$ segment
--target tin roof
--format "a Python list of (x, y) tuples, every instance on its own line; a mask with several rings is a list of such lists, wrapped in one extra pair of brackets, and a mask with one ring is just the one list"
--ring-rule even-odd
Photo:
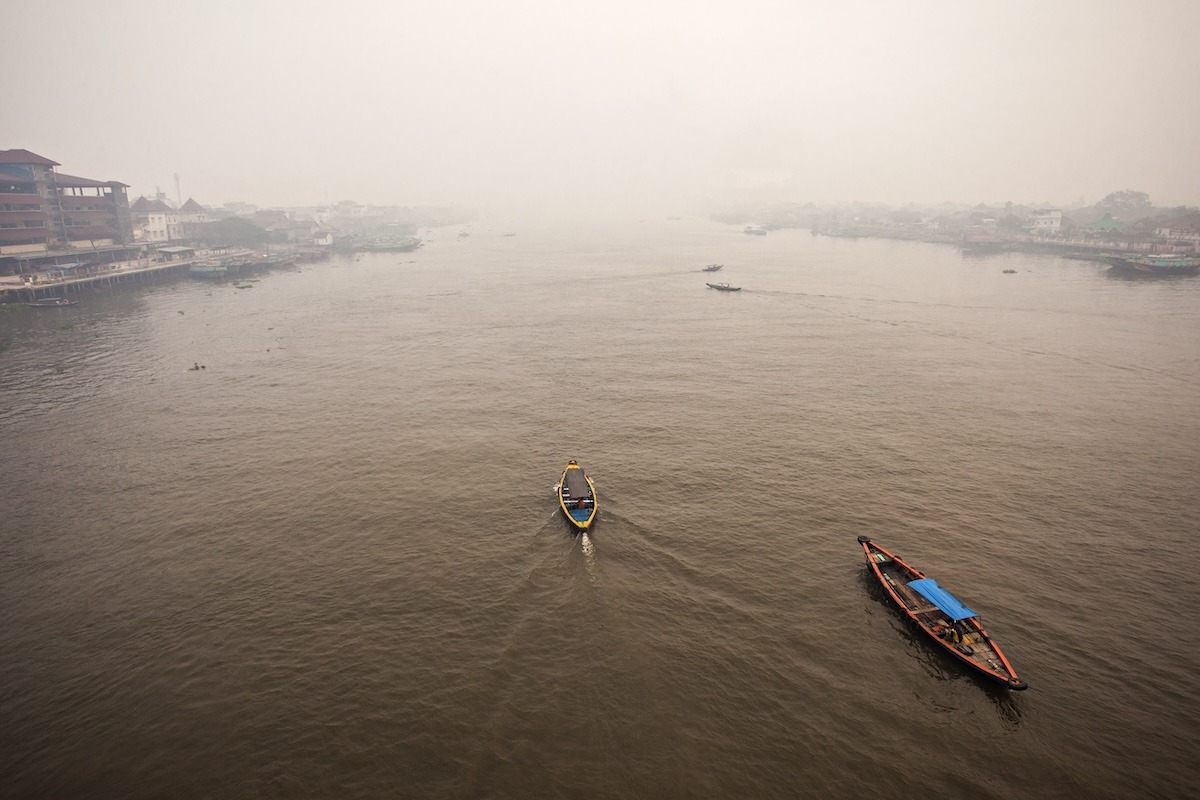
[(29, 165), (58, 166), (58, 163), (24, 149), (10, 149), (8, 150), (0, 150), (0, 164), (6, 163), (10, 164)]

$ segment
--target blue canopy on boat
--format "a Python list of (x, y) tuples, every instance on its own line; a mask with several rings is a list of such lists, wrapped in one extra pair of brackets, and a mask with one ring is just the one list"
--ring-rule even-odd
[(977, 616), (976, 612), (965, 606), (948, 591), (931, 578), (926, 578), (909, 582), (908, 586), (916, 591), (949, 616), (953, 621), (957, 621)]

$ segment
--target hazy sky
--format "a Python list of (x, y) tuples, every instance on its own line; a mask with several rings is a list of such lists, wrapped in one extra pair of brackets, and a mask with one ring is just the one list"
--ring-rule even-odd
[(0, 79), (0, 148), (26, 148), (61, 163), (60, 172), (128, 183), (134, 196), (160, 188), (174, 199), (177, 172), (183, 195), (213, 206), (235, 199), (264, 205), (302, 205), (347, 199), (401, 205), (455, 204), (512, 211), (573, 208), (689, 213), (775, 184), (778, 196), (803, 201), (1093, 202), (1115, 189), (1145, 190), (1158, 205), (1200, 204), (1200, 3), (1189, 0), (1008, 0), (1001, 2), (734, 1), (364, 2), (190, 2), (7, 0), (0, 12), (7, 50)]

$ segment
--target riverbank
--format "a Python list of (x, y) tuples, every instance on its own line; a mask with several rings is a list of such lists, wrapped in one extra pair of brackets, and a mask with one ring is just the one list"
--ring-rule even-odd
[(211, 250), (191, 250), (187, 257), (158, 256), (119, 261), (90, 267), (88, 272), (78, 275), (64, 275), (61, 268), (53, 265), (40, 271), (21, 274), (0, 276), (0, 303), (28, 302), (52, 296), (65, 296), (93, 289), (131, 283), (154, 281), (186, 275), (194, 264), (228, 264), (228, 273), (296, 263), (302, 253), (259, 253), (246, 249), (232, 250), (222, 248)]
[(964, 254), (981, 255), (1005, 252), (1022, 252), (1056, 254), (1063, 257), (1106, 263), (1111, 256), (1148, 255), (1156, 253), (1155, 244), (1151, 242), (1100, 241), (1084, 238), (1061, 240), (991, 237), (973, 240), (958, 235), (931, 233), (918, 234), (907, 230), (895, 230), (861, 226), (830, 229), (812, 227), (812, 235), (851, 239), (868, 238), (920, 242), (949, 245), (959, 248)]

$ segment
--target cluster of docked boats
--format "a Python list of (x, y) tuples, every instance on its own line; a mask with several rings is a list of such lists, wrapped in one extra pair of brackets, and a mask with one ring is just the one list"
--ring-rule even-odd
[(277, 255), (244, 254), (222, 259), (205, 260), (189, 265), (188, 274), (192, 277), (201, 279), (218, 280), (232, 274), (239, 274), (283, 266), (294, 266), (298, 259), (296, 255)]
[[(1028, 688), (1001, 649), (983, 626), (978, 615), (937, 582), (867, 536), (857, 538), (872, 574), (894, 604), (941, 650), (979, 676), (1006, 688), (1018, 691)], [(586, 532), (595, 522), (598, 511), (598, 499), (593, 481), (575, 460), (570, 460), (563, 472), (559, 483), (555, 488), (561, 510), (573, 529)]]

